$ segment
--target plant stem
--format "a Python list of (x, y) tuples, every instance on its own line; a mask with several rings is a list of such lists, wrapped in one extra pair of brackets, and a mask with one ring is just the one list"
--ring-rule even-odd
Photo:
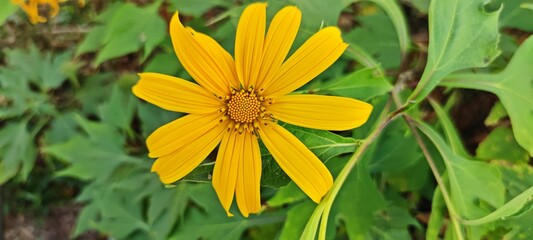
[[(454, 228), (456, 235), (457, 240), (464, 240), (463, 232), (457, 218), (458, 216), (456, 212), (452, 203), (450, 195), (442, 178), (436, 166), (435, 162), (431, 156), (421, 136), (414, 125), (413, 119), (407, 114), (403, 114), (403, 117), (413, 134), (424, 155), (437, 182), (438, 186), (441, 191), (444, 200), (450, 215), (450, 219)], [(403, 108), (402, 104), (398, 94), (402, 84), (398, 83), (395, 87), (392, 92), (392, 96), (397, 106), (402, 106), (400, 109)]]
[(323, 211), (322, 216), (320, 223), (319, 235), (319, 239), (325, 239), (326, 233), (327, 224), (331, 208), (336, 197), (347, 178), (356, 164), (362, 157), (365, 152), (374, 141), (388, 124), (399, 115), (389, 115), (380, 122), (370, 134), (363, 142), (356, 151), (351, 157), (341, 171), (335, 180), (332, 188), (324, 198), (315, 211)]

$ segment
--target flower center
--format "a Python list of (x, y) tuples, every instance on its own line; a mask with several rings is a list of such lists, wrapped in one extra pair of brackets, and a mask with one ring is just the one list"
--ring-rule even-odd
[(239, 91), (232, 91), (232, 95), (227, 103), (227, 112), (229, 115), (229, 117), (238, 123), (252, 123), (256, 118), (260, 116), (261, 110), (261, 100), (257, 96), (253, 89), (248, 89), (248, 92), (243, 89)]

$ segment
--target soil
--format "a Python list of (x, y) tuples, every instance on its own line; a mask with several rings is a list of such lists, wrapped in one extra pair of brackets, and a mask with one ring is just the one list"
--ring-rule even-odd
[[(48, 214), (41, 217), (25, 214), (7, 215), (4, 220), (5, 227), (4, 238), (6, 240), (33, 240), (37, 239), (42, 240), (55, 240), (72, 239), (71, 234), (74, 229), (77, 216), (83, 205), (73, 204), (71, 205), (50, 207)], [(106, 238), (95, 232), (87, 232), (74, 239), (83, 240), (97, 240), (104, 239)]]

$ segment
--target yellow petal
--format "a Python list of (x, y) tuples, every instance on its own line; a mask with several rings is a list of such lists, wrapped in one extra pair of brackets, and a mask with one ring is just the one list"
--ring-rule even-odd
[(198, 85), (182, 79), (166, 75), (155, 73), (141, 73), (139, 82), (132, 88), (133, 93), (138, 97), (162, 108), (167, 110), (179, 112), (201, 114), (217, 112), (224, 104), (213, 95)]
[[(170, 34), (174, 49), (178, 58), (183, 66), (192, 77), (202, 86), (210, 92), (219, 96), (224, 96), (229, 94), (231, 89), (230, 84), (235, 80), (232, 79), (232, 70), (228, 68), (227, 59), (223, 56), (226, 54), (224, 49), (213, 40), (206, 40), (207, 36), (203, 35), (199, 37), (195, 35), (194, 31), (185, 28), (179, 20), (178, 12), (177, 11), (171, 19), (170, 28)], [(214, 51), (218, 54), (213, 54)]]
[(159, 158), (155, 162), (152, 167), (152, 172), (156, 172), (159, 176), (161, 181), (166, 184), (174, 182), (184, 177), (200, 164), (220, 142), (223, 136), (227, 131), (228, 120), (209, 130), (209, 131), (195, 139), (191, 139), (187, 144), (178, 150), (172, 153)]
[(212, 183), (214, 188), (223, 207), (226, 211), (228, 216), (234, 216), (229, 211), (230, 208), (233, 201), (239, 166), (243, 157), (244, 147), (244, 134), (240, 134), (236, 131), (230, 130), (230, 132), (226, 133), (220, 145), (213, 173)]
[(284, 171), (313, 201), (318, 203), (331, 187), (333, 182), (331, 174), (321, 161), (298, 139), (293, 135), (282, 127), (275, 123), (262, 121), (259, 132), (263, 142), (267, 148), (279, 165)]
[(236, 192), (236, 198), (239, 209), (243, 216), (248, 217), (250, 213), (257, 213), (261, 209), (260, 194), (261, 164), (261, 155), (257, 139), (257, 137), (248, 132), (245, 132), (241, 135), (245, 135), (244, 148), (243, 156), (240, 160), (239, 168), (237, 176)]
[(294, 6), (287, 6), (278, 12), (274, 17), (269, 27), (265, 41), (262, 63), (260, 73), (257, 82), (258, 88), (272, 81), (273, 77), (279, 70), (288, 53), (297, 34), (301, 20), (301, 13), (299, 9)]
[(266, 3), (252, 3), (243, 12), (239, 20), (236, 34), (235, 47), (235, 57), (236, 71), (239, 79), (243, 84), (245, 88), (255, 85), (259, 72), (261, 64), (263, 52), (263, 47), (265, 35), (266, 21)]
[(263, 86), (264, 90), (263, 96), (267, 96), (271, 97), (284, 95), (293, 91), (304, 85), (325, 70), (337, 60), (348, 46), (342, 39), (340, 30), (335, 27), (326, 27), (315, 34), (310, 38), (283, 64), (270, 84)]
[(219, 119), (221, 119), (221, 113), (215, 113), (204, 115), (191, 114), (180, 118), (160, 127), (149, 136), (146, 141), (149, 152), (149, 157), (155, 158), (167, 155), (189, 144), (219, 125)]
[(227, 79), (233, 88), (237, 89), (240, 87), (240, 83), (237, 77), (235, 70), (235, 64), (234, 60), (231, 55), (218, 44), (215, 40), (208, 36), (202, 33), (196, 32), (190, 28), (186, 28), (190, 31), (192, 31), (198, 42), (208, 50), (211, 55), (216, 59), (218, 64), (219, 64), (222, 71), (225, 75), (224, 78)]
[(275, 118), (291, 124), (310, 128), (328, 130), (346, 130), (358, 127), (365, 123), (368, 119), (372, 110), (372, 105), (355, 99), (340, 97), (303, 94), (301, 95), (287, 95), (275, 98), (274, 103), (268, 106), (268, 111), (272, 113)]

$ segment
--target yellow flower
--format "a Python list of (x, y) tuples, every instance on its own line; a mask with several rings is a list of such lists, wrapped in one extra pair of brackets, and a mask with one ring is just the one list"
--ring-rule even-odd
[[(49, 18), (55, 17), (58, 13), (60, 7), (58, 3), (68, 1), (66, 0), (11, 0), (12, 3), (19, 6), (27, 15), (29, 19), (32, 24), (42, 23), (47, 21), (47, 18), (40, 15), (39, 10), (39, 6), (43, 5), (47, 5), (50, 9)], [(78, 0), (78, 4), (83, 7), (85, 4), (85, 0)]]
[(235, 196), (239, 209), (244, 216), (258, 212), (261, 206), (260, 199), (261, 157), (258, 141), (262, 141), (279, 165), (296, 184), (314, 201), (318, 203), (332, 185), (333, 179), (327, 168), (302, 142), (278, 124), (277, 120), (304, 127), (329, 130), (345, 130), (357, 127), (366, 122), (372, 109), (371, 104), (348, 98), (301, 94), (287, 95), (308, 82), (335, 62), (348, 46), (343, 42), (339, 29), (335, 27), (326, 27), (308, 39), (292, 56), (285, 60), (297, 33), (301, 19), (301, 12), (294, 6), (285, 7), (275, 15), (266, 34), (266, 3), (253, 3), (245, 9), (238, 23), (235, 46), (235, 59), (210, 37), (183, 26), (177, 12), (170, 22), (170, 33), (174, 49), (183, 66), (199, 85), (179, 78), (155, 73), (141, 73), (139, 82), (133, 87), (133, 93), (140, 98), (165, 109), (189, 114), (159, 128), (147, 138), (149, 157), (157, 158), (151, 169), (157, 173), (163, 183), (172, 183), (184, 177), (202, 162), (214, 148), (220, 144), (213, 172), (212, 184), (227, 214)]

